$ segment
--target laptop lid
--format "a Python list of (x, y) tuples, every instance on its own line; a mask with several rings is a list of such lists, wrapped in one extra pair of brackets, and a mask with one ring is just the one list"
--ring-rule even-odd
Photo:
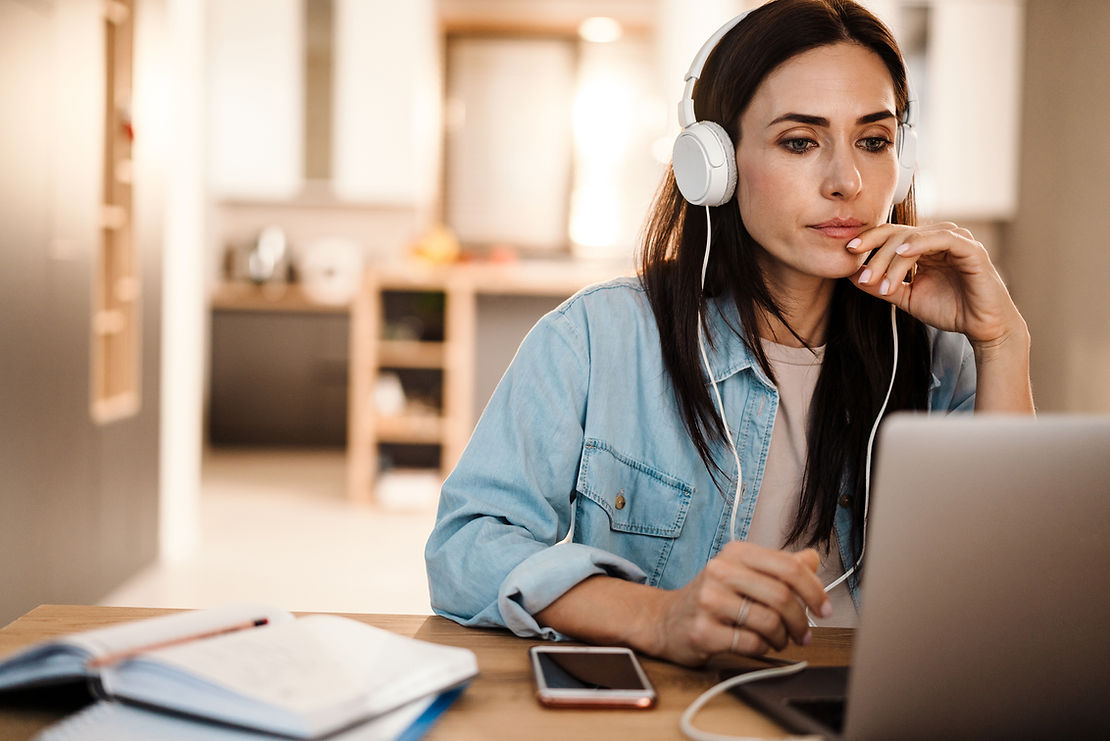
[(1110, 515), (1110, 417), (1043, 416), (1038, 419), (987, 415), (945, 417), (901, 414), (883, 424), (870, 509), (862, 607), (849, 686), (844, 736), (853, 739), (1046, 738), (1110, 732)]

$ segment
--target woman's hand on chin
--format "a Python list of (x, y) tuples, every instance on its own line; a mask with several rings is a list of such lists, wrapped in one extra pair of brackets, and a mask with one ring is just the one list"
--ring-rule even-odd
[[(964, 333), (977, 351), (990, 352), (1015, 343), (1029, 347), (1027, 327), (984, 247), (969, 231), (949, 221), (921, 227), (887, 224), (869, 229), (847, 244), (848, 251), (858, 255), (874, 251), (867, 263), (851, 277), (853, 283), (866, 293), (889, 301), (916, 318), (939, 329)], [(912, 282), (905, 282), (912, 273)]]

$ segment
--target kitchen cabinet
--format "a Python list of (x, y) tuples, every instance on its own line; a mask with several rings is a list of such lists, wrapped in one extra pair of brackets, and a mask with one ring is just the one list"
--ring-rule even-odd
[(295, 284), (274, 284), (259, 286), (247, 283), (224, 283), (212, 296), (211, 359), (208, 417), (208, 439), (214, 445), (341, 447), (346, 443), (348, 380), (349, 306), (316, 303)]

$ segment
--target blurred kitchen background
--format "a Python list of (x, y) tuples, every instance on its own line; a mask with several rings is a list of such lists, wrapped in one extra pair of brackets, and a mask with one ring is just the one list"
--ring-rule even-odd
[[(713, 0), (0, 0), (0, 564), (0, 624), (46, 602), (196, 607), (236, 600), (263, 600), (296, 610), (428, 612), (422, 552), (441, 483), (523, 335), (535, 320), (583, 285), (632, 270), (638, 228), (670, 156), (683, 75), (700, 44), (723, 22), (755, 2)], [(1034, 392), (1041, 412), (1110, 412), (1110, 335), (1105, 299), (1110, 252), (1100, 204), (1110, 203), (1110, 139), (1101, 132), (1110, 110), (1110, 4), (1099, 0), (877, 0), (867, 3), (894, 27), (907, 56), (920, 105), (919, 209), (923, 221), (955, 219), (989, 247), (1032, 331)]]

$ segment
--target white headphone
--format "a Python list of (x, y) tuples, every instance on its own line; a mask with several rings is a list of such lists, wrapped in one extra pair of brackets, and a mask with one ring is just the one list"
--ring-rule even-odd
[[(725, 129), (718, 123), (711, 121), (697, 121), (694, 113), (693, 90), (708, 57), (719, 41), (752, 11), (748, 11), (732, 19), (714, 33), (705, 43), (696, 55), (686, 76), (683, 96), (678, 105), (678, 121), (682, 128), (673, 145), (672, 164), (677, 185), (684, 198), (694, 206), (719, 206), (730, 200), (735, 189), (737, 176), (734, 147)], [(898, 161), (898, 177), (893, 203), (901, 203), (907, 197), (914, 175), (917, 151), (916, 106), (911, 93), (897, 129), (895, 145)]]

